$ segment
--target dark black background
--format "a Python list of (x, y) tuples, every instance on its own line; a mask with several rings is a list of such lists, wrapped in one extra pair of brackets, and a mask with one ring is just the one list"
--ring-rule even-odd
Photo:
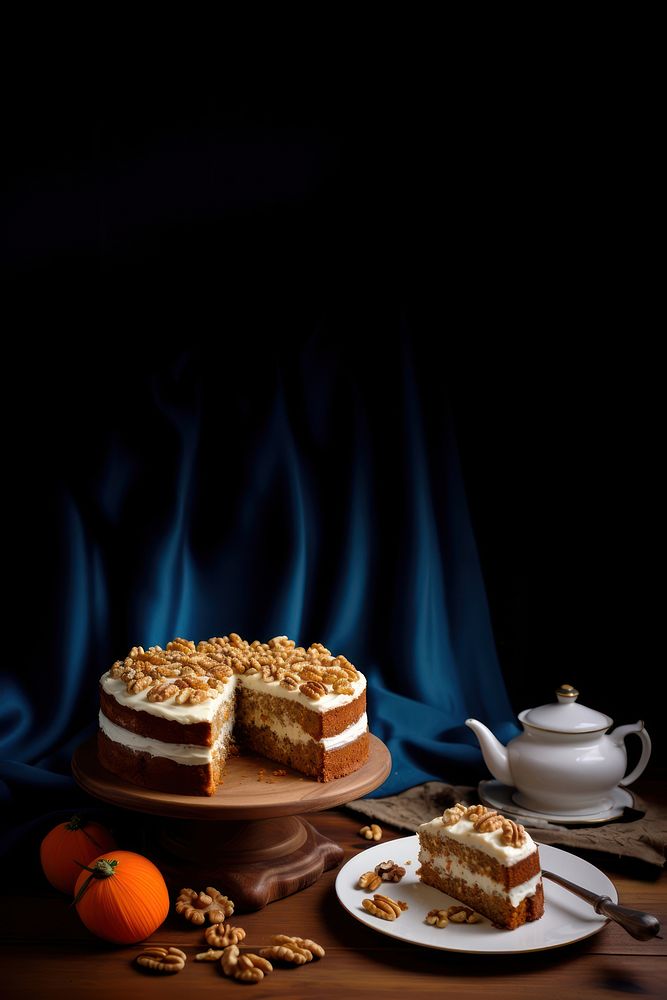
[[(645, 717), (664, 762), (659, 684), (664, 670), (657, 579), (661, 578), (659, 485), (663, 380), (654, 314), (656, 265), (652, 252), (655, 146), (649, 118), (619, 82), (574, 93), (561, 78), (535, 89), (509, 77), (491, 87), (439, 96), (397, 86), (344, 95), (334, 87), (313, 93), (305, 83), (250, 91), (186, 93), (161, 81), (135, 92), (39, 86), (6, 108), (5, 271), (8, 278), (4, 400), (9, 497), (8, 564), (18, 602), (9, 630), (20, 641), (31, 632), (41, 560), (49, 560), (49, 480), (76, 452), (67, 442), (93, 439), (97, 421), (122, 424), (146, 373), (189, 355), (216, 373), (221, 400), (237, 398), (229, 386), (243, 379), (261, 380), (275, 363), (296, 370), (314, 335), (361, 373), (382, 383), (383, 363), (408, 341), (427, 417), (451, 406), (503, 674), (515, 711), (550, 700), (556, 684), (575, 683), (585, 702), (624, 723)], [(26, 537), (41, 542), (26, 555)]]

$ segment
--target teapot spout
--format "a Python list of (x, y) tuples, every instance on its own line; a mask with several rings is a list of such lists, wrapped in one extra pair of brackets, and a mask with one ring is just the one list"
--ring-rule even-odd
[(507, 749), (501, 744), (487, 727), (475, 719), (467, 719), (465, 724), (473, 730), (479, 742), (484, 760), (491, 774), (505, 785), (513, 786), (514, 782), (509, 763)]

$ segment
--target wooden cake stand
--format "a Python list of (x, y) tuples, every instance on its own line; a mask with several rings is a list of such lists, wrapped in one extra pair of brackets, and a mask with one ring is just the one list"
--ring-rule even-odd
[(369, 734), (369, 759), (356, 773), (323, 784), (288, 769), (285, 776), (273, 776), (283, 766), (248, 752), (227, 760), (222, 783), (212, 797), (192, 796), (160, 792), (133, 785), (103, 768), (98, 759), (96, 736), (80, 746), (72, 757), (72, 772), (79, 785), (92, 796), (119, 807), (164, 818), (159, 824), (156, 845), (150, 845), (168, 882), (176, 889), (186, 885), (197, 889), (214, 884), (234, 900), (237, 913), (255, 910), (314, 883), (323, 872), (341, 863), (344, 853), (341, 847), (318, 832), (301, 815), (334, 808), (376, 789), (391, 771), (391, 754), (379, 739)]

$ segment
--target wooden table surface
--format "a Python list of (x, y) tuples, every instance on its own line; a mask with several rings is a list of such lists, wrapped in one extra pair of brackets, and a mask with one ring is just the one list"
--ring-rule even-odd
[[(325, 873), (317, 883), (258, 912), (238, 917), (234, 922), (247, 929), (247, 944), (261, 946), (271, 934), (285, 932), (315, 939), (327, 949), (325, 959), (297, 968), (278, 968), (257, 985), (247, 986), (222, 977), (217, 963), (198, 963), (191, 960), (202, 947), (203, 933), (171, 914), (149, 943), (179, 946), (190, 958), (184, 970), (174, 976), (153, 976), (137, 971), (132, 962), (144, 945), (112, 946), (96, 939), (84, 928), (69, 901), (46, 885), (1, 899), (2, 915), (0, 993), (4, 998), (31, 996), (112, 998), (198, 996), (251, 989), (255, 997), (364, 997), (383, 998), (417, 995), (530, 998), (582, 996), (593, 998), (632, 995), (667, 998), (667, 940), (636, 941), (612, 923), (598, 934), (576, 944), (544, 952), (513, 956), (466, 955), (406, 945), (372, 930), (350, 917), (338, 902), (334, 889), (335, 870)], [(597, 856), (594, 862), (611, 877), (624, 904), (657, 914), (667, 934), (667, 877), (614, 860), (607, 866)], [(364, 821), (343, 808), (308, 817), (319, 830), (345, 848), (345, 861), (370, 844), (357, 834)], [(384, 827), (384, 843), (406, 834)]]

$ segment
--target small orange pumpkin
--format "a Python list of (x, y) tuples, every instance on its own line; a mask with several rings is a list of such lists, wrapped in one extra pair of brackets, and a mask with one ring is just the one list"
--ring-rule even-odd
[(169, 895), (163, 876), (155, 865), (143, 856), (127, 851), (116, 850), (98, 857), (80, 873), (75, 886), (75, 905), (82, 922), (92, 933), (105, 940), (120, 944), (131, 944), (143, 940), (154, 932), (167, 917), (169, 909)]
[(114, 838), (108, 830), (99, 823), (73, 815), (69, 821), (59, 824), (48, 833), (41, 842), (40, 857), (42, 868), (46, 877), (53, 887), (65, 893), (72, 894), (76, 882), (81, 872), (80, 864), (87, 864), (102, 853), (113, 850), (116, 846)]

